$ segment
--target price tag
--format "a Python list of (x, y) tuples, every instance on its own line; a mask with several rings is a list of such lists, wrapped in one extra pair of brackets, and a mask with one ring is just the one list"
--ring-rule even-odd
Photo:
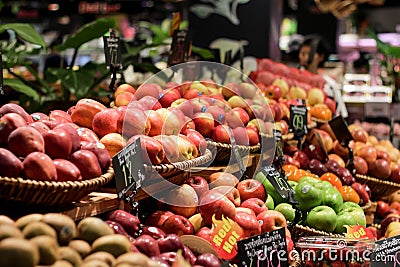
[(371, 267), (377, 267), (400, 266), (400, 236), (393, 236), (395, 237), (388, 238), (374, 242), (376, 246), (371, 256)]
[(191, 52), (191, 35), (189, 31), (183, 30), (175, 30), (173, 36), (173, 38), (171, 46), (169, 53), (168, 62), (168, 66), (171, 66), (182, 63), (187, 61), (190, 56)]
[(287, 252), (287, 246), (286, 241), (285, 228), (281, 228), (279, 229), (264, 233), (260, 235), (251, 237), (251, 238), (240, 240), (238, 243), (238, 248), (239, 266), (243, 267), (258, 266), (278, 266), (285, 267), (289, 266), (288, 261), (289, 256)]
[(281, 166), (284, 164), (285, 158), (283, 153), (282, 144), (282, 134), (280, 130), (273, 129), (273, 132), (275, 144), (275, 157), (279, 166)]
[(270, 165), (262, 168), (261, 169), (262, 172), (274, 187), (281, 196), (281, 197), (288, 200), (290, 195), (294, 195), (294, 191), (290, 185), (288, 183), (285, 176), (280, 173), (274, 165)]
[(307, 107), (304, 105), (300, 105), (294, 106), (296, 105), (290, 105), (290, 116), (289, 127), (290, 131), (294, 133), (294, 134), (297, 139), (301, 139), (302, 137), (308, 133), (307, 122)]
[(359, 240), (366, 239), (374, 240), (376, 239), (370, 229), (360, 225), (355, 225), (349, 226), (351, 225), (345, 225), (346, 231), (347, 229), (345, 236), (346, 238), (355, 239), (361, 239)]
[(110, 36), (103, 36), (104, 48), (105, 56), (105, 60), (107, 67), (108, 68), (119, 69), (122, 67), (121, 50), (120, 38), (115, 36), (115, 33), (112, 29), (110, 32)]
[(136, 191), (141, 187), (142, 183), (145, 178), (145, 174), (144, 165), (142, 157), (142, 149), (139, 137), (135, 142), (133, 142), (127, 146), (112, 158), (112, 161), (115, 174), (116, 187), (119, 199), (125, 198), (124, 197), (129, 194), (136, 194)]
[(349, 130), (348, 131), (348, 126), (346, 122), (342, 116), (337, 116), (328, 122), (331, 128), (339, 142), (344, 145), (347, 146), (350, 141), (354, 139), (353, 138)]

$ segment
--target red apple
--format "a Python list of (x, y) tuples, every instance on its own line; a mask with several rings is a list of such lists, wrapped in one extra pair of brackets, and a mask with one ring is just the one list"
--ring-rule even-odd
[(234, 221), (239, 224), (239, 225), (243, 230), (243, 238), (248, 238), (251, 236), (259, 235), (261, 232), (261, 227), (258, 221), (256, 216), (254, 214), (250, 214), (245, 212), (241, 212), (237, 211), (235, 216)]
[(214, 172), (208, 177), (209, 187), (211, 189), (220, 186), (229, 186), (236, 187), (236, 186), (239, 182), (238, 178), (232, 174), (227, 172)]
[(210, 137), (214, 127), (214, 119), (212, 115), (210, 113), (206, 112), (201, 112), (203, 113), (198, 113), (194, 114), (193, 119), (194, 124), (195, 122), (195, 129), (199, 132), (205, 137)]
[(373, 177), (375, 177), (381, 179), (388, 179), (391, 174), (390, 162), (389, 164), (388, 161), (387, 161), (383, 159), (377, 159), (376, 161), (369, 163), (369, 171)]
[(258, 132), (254, 129), (249, 127), (249, 126), (246, 127), (247, 135), (249, 140), (249, 144), (250, 146), (254, 146), (258, 144), (259, 142)]
[(226, 120), (228, 124), (231, 128), (242, 127), (246, 126), (247, 124), (250, 120), (250, 118), (248, 114), (244, 109), (239, 107), (235, 107), (227, 113), (226, 118)]
[(241, 145), (248, 146), (249, 144), (249, 137), (248, 137), (246, 128), (242, 127), (237, 127), (232, 130), (233, 136), (237, 145)]
[(56, 169), (57, 175), (57, 181), (63, 181), (61, 182), (70, 181), (77, 181), (82, 180), (82, 177), (79, 169), (71, 162), (65, 159), (56, 159), (52, 161)]
[(199, 200), (203, 193), (207, 192), (209, 189), (207, 180), (206, 179), (200, 176), (194, 176), (187, 178), (185, 181), (185, 183), (189, 185), (195, 190)]
[(134, 142), (140, 137), (140, 141), (142, 150), (142, 157), (144, 162), (148, 164), (153, 164), (157, 165), (162, 163), (163, 162), (166, 155), (165, 156), (164, 150), (162, 145), (159, 141), (154, 138), (148, 136), (142, 135), (137, 135), (133, 136), (128, 140), (127, 145), (128, 145)]
[(240, 206), (243, 207), (248, 208), (254, 211), (255, 215), (257, 215), (262, 212), (268, 210), (267, 205), (266, 207), (265, 202), (258, 198), (250, 198), (243, 202), (242, 202)]
[(365, 175), (368, 173), (368, 165), (366, 161), (361, 157), (357, 156), (354, 156), (354, 161), (353, 159), (354, 167), (355, 169), (358, 174)]
[(210, 190), (215, 191), (216, 191), (222, 194), (228, 198), (236, 207), (240, 206), (241, 202), (240, 194), (238, 190), (234, 187), (230, 186), (219, 186), (212, 189)]
[(304, 170), (306, 170), (308, 169), (310, 165), (310, 161), (306, 154), (304, 152), (300, 151), (296, 151), (293, 155), (293, 160), (297, 160), (300, 164), (300, 168)]
[(278, 228), (287, 226), (287, 222), (285, 217), (284, 216), (284, 215), (277, 211), (272, 210), (268, 210), (258, 214), (257, 219), (260, 222), (261, 226), (261, 233), (263, 233), (278, 229)]
[(400, 166), (398, 166), (391, 171), (390, 179), (391, 181), (396, 183), (400, 183)]
[(232, 135), (232, 131), (231, 130), (228, 126), (224, 125), (219, 125), (215, 127), (214, 127), (212, 132), (211, 139), (216, 142), (224, 143), (229, 144), (231, 143), (230, 136)]
[(45, 142), (45, 151), (51, 158), (56, 159), (67, 159), (71, 153), (72, 151), (72, 141), (70, 135), (66, 130), (62, 129), (52, 129), (54, 130), (50, 130), (43, 134), (43, 138)]
[(210, 105), (207, 110), (208, 113), (212, 114), (212, 115), (214, 119), (214, 124), (216, 125), (223, 124), (221, 125), (225, 124), (226, 120), (226, 114), (225, 110), (221, 107), (216, 105)]
[(170, 234), (166, 236), (157, 240), (158, 245), (161, 253), (168, 252), (176, 252), (179, 250), (183, 250), (184, 248), (184, 244), (183, 244), (181, 239), (178, 235), (174, 234)]
[(199, 211), (206, 225), (211, 225), (212, 221), (212, 217), (214, 214), (216, 219), (221, 220), (223, 215), (232, 219), (235, 217), (236, 211), (235, 206), (229, 199), (219, 192), (210, 190), (202, 195), (200, 199), (199, 207)]
[(178, 90), (176, 89), (167, 89), (162, 92), (162, 95), (160, 99), (159, 97), (159, 101), (163, 108), (165, 108), (170, 107), (172, 103), (176, 100), (181, 98), (181, 96)]
[(276, 103), (272, 105), (270, 105), (270, 107), (274, 114), (274, 120), (276, 121), (280, 121), (283, 117), (281, 106), (277, 103)]
[[(289, 127), (286, 121), (282, 120), (278, 120), (280, 121), (275, 122), (275, 125), (276, 129), (281, 131), (282, 135), (287, 135), (289, 131)], [(268, 130), (268, 127), (267, 128)]]
[(280, 87), (276, 85), (272, 84), (270, 85), (268, 85), (265, 90), (265, 96), (272, 99), (277, 100), (282, 97), (282, 91)]
[(167, 218), (170, 216), (174, 215), (172, 212), (168, 211), (155, 211), (146, 218), (145, 223), (146, 225), (158, 227), (158, 228), (162, 229), (162, 226)]
[(288, 155), (285, 155), (285, 163), (283, 164), (287, 165), (288, 164), (293, 165), (299, 168), (300, 168), (300, 162), (298, 160), (292, 159), (294, 158)]
[(291, 255), (289, 254), (293, 251), (294, 247), (294, 243), (292, 239), (290, 238), (292, 237), (286, 236), (286, 240), (287, 250), (288, 255)]
[(146, 96), (151, 96), (159, 100), (162, 90), (161, 86), (158, 85), (153, 83), (143, 83), (136, 91), (134, 95), (135, 99), (138, 100)]
[(188, 101), (188, 100), (184, 98), (182, 98), (175, 100), (171, 105), (171, 107), (174, 107), (180, 109), (184, 114), (186, 116), (190, 118), (192, 118), (193, 114), (193, 109), (194, 111), (192, 104), (191, 106), (191, 101)]
[(197, 231), (196, 236), (200, 237), (207, 241), (211, 243), (212, 237), (211, 239), (212, 232), (210, 228), (208, 227), (203, 227), (201, 228)]
[(177, 187), (169, 192), (166, 199), (171, 211), (176, 214), (181, 215), (187, 218), (191, 217), (193, 215), (197, 212), (198, 201), (198, 197), (193, 187), (187, 184), (182, 185)]
[(161, 135), (164, 124), (164, 122), (161, 116), (156, 111), (152, 110), (148, 110), (144, 112), (146, 113), (147, 119), (150, 123), (150, 132), (149, 130), (148, 136), (152, 136)]
[(140, 103), (145, 106), (145, 110), (156, 110), (162, 108), (162, 107), (160, 103), (157, 99), (157, 98), (150, 96), (145, 96), (139, 100), (137, 101)]
[(189, 235), (194, 234), (194, 228), (190, 221), (186, 218), (184, 216), (178, 215), (170, 215), (165, 221), (161, 229), (167, 234), (175, 234), (179, 236), (184, 235)]
[(156, 256), (160, 254), (160, 249), (157, 240), (156, 240), (152, 237), (150, 235), (142, 234), (142, 235), (136, 238), (133, 244), (134, 244), (137, 249), (142, 253), (149, 257)]
[(186, 129), (183, 134), (189, 138), (196, 146), (199, 152), (203, 155), (207, 148), (207, 142), (201, 133), (195, 130), (191, 129)]
[(241, 200), (244, 201), (251, 198), (258, 198), (263, 201), (265, 202), (266, 200), (266, 194), (265, 189), (263, 185), (260, 181), (253, 179), (247, 179), (240, 181), (239, 184), (238, 183), (237, 188), (240, 194)]
[(361, 128), (356, 128), (352, 130), (351, 133), (354, 140), (357, 141), (365, 143), (368, 141), (368, 134)]
[(158, 240), (158, 239), (166, 237), (166, 234), (160, 228), (153, 226), (144, 226), (142, 229), (141, 234), (144, 234), (152, 236), (154, 239)]

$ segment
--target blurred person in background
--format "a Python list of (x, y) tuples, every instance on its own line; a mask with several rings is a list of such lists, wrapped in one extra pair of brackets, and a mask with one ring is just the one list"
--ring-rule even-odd
[(317, 35), (304, 37), (304, 40), (300, 46), (298, 55), (299, 63), (299, 69), (303, 69), (315, 74), (321, 75), (326, 81), (324, 91), (327, 95), (327, 96), (332, 98), (336, 101), (337, 105), (336, 115), (342, 115), (345, 119), (348, 115), (348, 113), (344, 102), (342, 98), (341, 92), (342, 86), (338, 83), (331, 77), (325, 74), (324, 75), (323, 66), (330, 54), (330, 49), (328, 44), (322, 37)]

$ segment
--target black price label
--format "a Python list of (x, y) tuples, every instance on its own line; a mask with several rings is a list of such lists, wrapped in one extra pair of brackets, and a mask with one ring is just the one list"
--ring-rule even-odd
[(282, 145), (282, 134), (280, 130), (273, 129), (273, 132), (275, 144), (276, 145), (275, 150), (275, 157), (279, 164), (282, 165), (284, 164), (284, 157)]
[(389, 139), (391, 143), (393, 143), (394, 133), (394, 119), (392, 116), (391, 120), (390, 127)]
[(105, 61), (108, 68), (120, 69), (122, 67), (121, 50), (120, 38), (115, 36), (115, 35), (114, 31), (111, 31), (110, 36), (103, 36), (104, 47), (105, 57)]
[(128, 145), (112, 158), (112, 161), (115, 174), (116, 188), (118, 193), (118, 197), (122, 198), (130, 191), (135, 192), (141, 187), (142, 183), (145, 178), (145, 174), (144, 165), (142, 157), (142, 149), (139, 137), (137, 140)]
[(346, 122), (342, 116), (337, 116), (328, 122), (331, 128), (339, 142), (347, 146), (350, 141), (354, 139), (353, 138), (349, 130), (348, 131), (348, 126)]
[(281, 228), (279, 229), (264, 233), (263, 234), (246, 239), (238, 241), (238, 248), (239, 266), (243, 267), (247, 267), (260, 266), (258, 267), (277, 266), (285, 267), (289, 266), (288, 261), (289, 256), (287, 252), (287, 246), (286, 241), (285, 228)]
[(308, 133), (307, 122), (307, 107), (304, 105), (300, 105), (296, 106), (294, 105), (290, 105), (290, 118), (289, 127), (290, 131), (294, 133), (294, 134), (297, 138), (301, 138), (302, 137)]
[(183, 30), (175, 30), (173, 36), (173, 38), (171, 46), (169, 53), (168, 62), (168, 66), (172, 66), (178, 64), (186, 62), (190, 56), (191, 52), (191, 35), (189, 31)]
[(388, 238), (375, 242), (375, 248), (371, 256), (371, 266), (374, 267), (400, 266), (400, 236), (393, 236), (395, 237)]
[(289, 199), (289, 194), (294, 194), (294, 190), (292, 188), (288, 183), (286, 177), (280, 173), (274, 165), (270, 165), (262, 168), (261, 169), (262, 172), (274, 187), (281, 196), (281, 197), (285, 199)]

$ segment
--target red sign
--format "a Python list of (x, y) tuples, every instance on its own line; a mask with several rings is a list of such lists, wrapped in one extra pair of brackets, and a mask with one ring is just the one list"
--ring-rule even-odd
[(375, 240), (374, 234), (367, 228), (359, 225), (350, 226), (346, 225), (345, 227), (347, 228), (347, 232), (345, 236), (348, 238), (357, 239), (366, 239)]
[(236, 222), (229, 218), (222, 216), (222, 220), (216, 220), (214, 214), (212, 218), (213, 223), (212, 228), (211, 243), (219, 257), (226, 260), (230, 260), (234, 258), (238, 253), (237, 242), (243, 238), (243, 230)]

